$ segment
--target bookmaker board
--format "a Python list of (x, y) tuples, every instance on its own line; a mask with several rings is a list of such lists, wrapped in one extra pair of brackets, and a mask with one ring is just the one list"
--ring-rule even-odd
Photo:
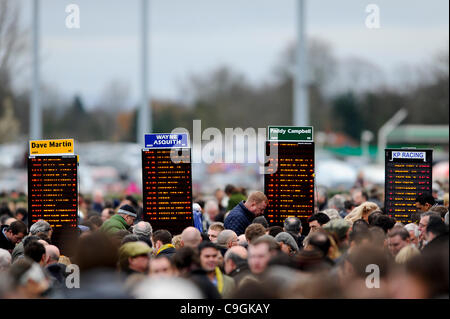
[[(78, 217), (78, 163), (76, 155), (70, 155), (73, 151), (73, 140), (66, 140), (70, 142), (61, 142), (60, 140), (52, 141), (34, 141), (30, 142), (30, 155), (28, 159), (28, 225), (29, 227), (42, 218), (52, 226), (52, 243), (58, 246), (63, 254), (67, 254), (72, 236), (77, 235)], [(58, 150), (49, 151), (43, 145), (51, 146), (57, 143), (69, 145), (70, 151), (66, 146), (65, 151)], [(35, 147), (41, 145), (41, 149)], [(51, 155), (52, 151), (57, 154)]]
[[(269, 204), (265, 211), (265, 215), (270, 224), (282, 226), (286, 218), (292, 216), (299, 217), (302, 221), (302, 223), (307, 225), (306, 221), (314, 212), (314, 183), (315, 177), (314, 173), (315, 167), (314, 158), (314, 142), (312, 142), (312, 127), (301, 128), (289, 127), (269, 127), (269, 138), (273, 140), (266, 141), (266, 156), (269, 149), (277, 149), (276, 156), (270, 156), (268, 163), (266, 163), (267, 170), (264, 179), (264, 191), (269, 200)], [(283, 131), (291, 135), (287, 137), (283, 136)], [(274, 137), (271, 133), (279, 133)], [(302, 137), (291, 136), (297, 134)], [(304, 137), (305, 132), (309, 133)]]
[[(146, 142), (146, 148), (142, 149), (143, 195), (143, 199), (144, 219), (151, 223), (152, 227), (156, 229), (168, 229), (173, 235), (180, 234), (184, 228), (193, 225), (192, 214), (192, 181), (191, 158), (191, 148), (187, 147), (171, 147), (166, 145), (183, 145), (187, 138), (180, 137), (179, 143), (174, 142), (177, 138), (173, 137), (173, 134), (150, 134), (153, 135), (160, 135), (159, 138), (146, 138), (146, 141), (159, 141), (159, 144), (150, 144)], [(164, 147), (155, 147), (155, 145), (164, 145)], [(165, 139), (168, 142), (160, 142)]]
[(423, 193), (432, 193), (432, 155), (433, 151), (430, 149), (385, 149), (385, 208), (387, 213), (398, 221), (409, 224), (412, 220), (412, 214), (417, 212), (415, 204), (415, 199)]

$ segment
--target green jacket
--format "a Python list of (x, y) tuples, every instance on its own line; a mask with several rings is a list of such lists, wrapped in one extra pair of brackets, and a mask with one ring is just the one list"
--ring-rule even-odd
[(114, 215), (108, 220), (103, 223), (100, 229), (100, 230), (110, 234), (114, 233), (121, 230), (126, 230), (130, 227), (129, 226), (126, 222), (123, 217), (118, 214)]
[(231, 210), (236, 206), (243, 200), (244, 201), (246, 200), (246, 196), (238, 192), (237, 192), (230, 195), (227, 208), (227, 212)]

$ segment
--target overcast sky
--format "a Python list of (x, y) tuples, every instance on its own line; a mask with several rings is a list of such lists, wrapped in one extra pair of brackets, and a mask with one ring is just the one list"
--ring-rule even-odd
[[(189, 74), (202, 74), (222, 65), (227, 65), (243, 73), (255, 84), (270, 79), (274, 66), (287, 46), (296, 39), (296, 0), (149, 0), (149, 65), (150, 77), (149, 92), (156, 98), (182, 99), (180, 84), (188, 78)], [(41, 0), (41, 76), (43, 82), (59, 91), (66, 97), (79, 93), (88, 106), (95, 105), (101, 97), (107, 84), (114, 80), (120, 80), (129, 87), (129, 105), (139, 103), (140, 55), (140, 0)], [(381, 67), (384, 71), (392, 73), (396, 66), (407, 64), (419, 64), (429, 61), (437, 51), (448, 48), (449, 29), (449, 0), (412, 1), (408, 0), (374, 0), (370, 1), (354, 0), (337, 1), (329, 0), (308, 0), (306, 15), (307, 35), (329, 41), (337, 57), (359, 56)], [(71, 2), (80, 7), (81, 29), (69, 29), (64, 25), (67, 14), (64, 9)], [(366, 15), (365, 7), (374, 2), (380, 9), (381, 29), (370, 29), (365, 26)], [(22, 24), (31, 31), (31, 1), (22, 0)], [(18, 86), (30, 86), (30, 72), (22, 72)]]

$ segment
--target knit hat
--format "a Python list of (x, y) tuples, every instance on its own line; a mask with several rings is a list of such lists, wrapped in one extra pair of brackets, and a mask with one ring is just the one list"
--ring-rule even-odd
[(291, 249), (295, 250), (297, 253), (299, 250), (298, 246), (293, 237), (293, 236), (288, 233), (284, 232), (281, 232), (276, 235), (275, 240), (278, 242), (282, 242), (287, 245), (291, 247)]
[(137, 214), (135, 210), (132, 206), (126, 204), (122, 206), (121, 206), (117, 212), (119, 214), (124, 214), (129, 215), (135, 218), (137, 217)]

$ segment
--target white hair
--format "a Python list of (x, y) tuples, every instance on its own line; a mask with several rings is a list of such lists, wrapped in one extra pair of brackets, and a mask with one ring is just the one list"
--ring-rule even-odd
[(408, 232), (413, 231), (414, 231), (414, 233), (415, 237), (419, 237), (420, 233), (418, 225), (417, 225), (413, 223), (410, 223), (404, 226), (404, 227)]
[(133, 234), (140, 236), (149, 237), (151, 236), (153, 232), (151, 224), (149, 222), (141, 221), (140, 220), (133, 228)]
[(39, 220), (30, 227), (30, 233), (34, 235), (35, 235), (40, 232), (48, 234), (48, 233), (51, 229), (51, 227), (49, 223), (44, 220), (40, 219), (42, 220)]

